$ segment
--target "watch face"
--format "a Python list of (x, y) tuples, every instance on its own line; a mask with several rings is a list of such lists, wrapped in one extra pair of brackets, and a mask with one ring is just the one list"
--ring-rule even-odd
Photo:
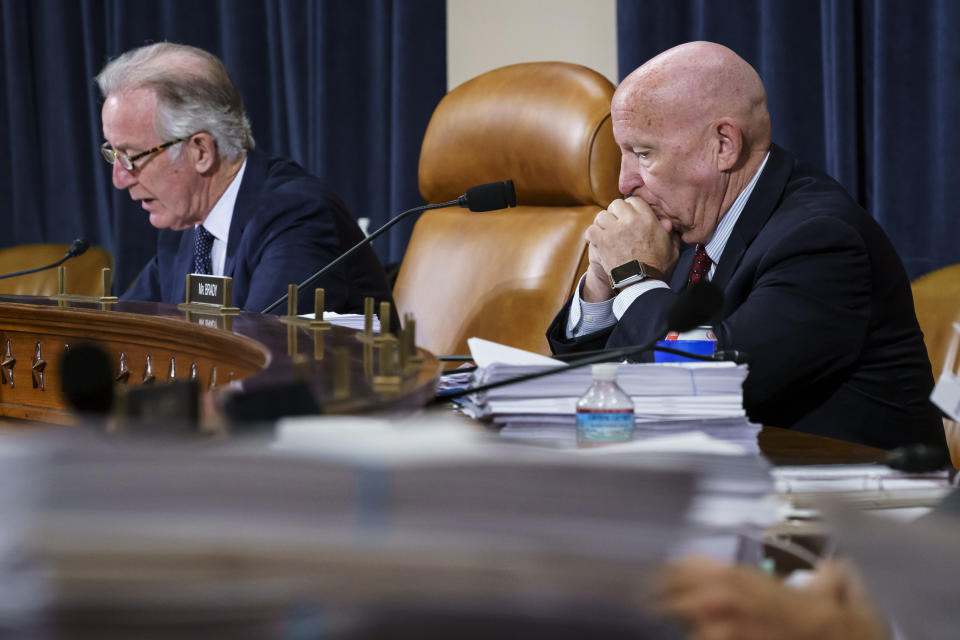
[(611, 270), (611, 279), (615, 284), (633, 276), (644, 275), (643, 269), (638, 261), (635, 260), (616, 267)]

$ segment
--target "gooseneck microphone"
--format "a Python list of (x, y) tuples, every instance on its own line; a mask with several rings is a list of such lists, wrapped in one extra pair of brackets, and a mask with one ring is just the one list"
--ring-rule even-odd
[[(442, 203), (425, 205), (406, 210), (395, 217), (336, 258), (298, 285), (298, 290), (309, 286), (342, 261), (363, 247), (369, 244), (380, 235), (404, 219), (414, 214), (429, 210), (454, 206), (466, 207), (475, 212), (486, 212), (516, 206), (516, 194), (513, 180), (483, 184), (472, 187), (456, 199)], [(284, 294), (274, 302), (267, 306), (261, 313), (270, 313), (288, 299), (288, 294)]]
[(652, 340), (645, 344), (607, 350), (573, 360), (554, 368), (513, 377), (478, 386), (435, 395), (432, 402), (440, 402), (483, 391), (560, 373), (591, 364), (622, 359), (652, 349), (668, 330), (682, 332), (691, 330), (704, 323), (720, 310), (723, 300), (723, 294), (718, 286), (706, 280), (701, 280), (688, 287), (681, 292), (668, 312), (665, 324)]
[(26, 275), (57, 267), (70, 259), (77, 257), (87, 251), (90, 246), (90, 242), (85, 238), (77, 238), (70, 245), (62, 258), (51, 264), (26, 270), (0, 275), (0, 279), (4, 279)]

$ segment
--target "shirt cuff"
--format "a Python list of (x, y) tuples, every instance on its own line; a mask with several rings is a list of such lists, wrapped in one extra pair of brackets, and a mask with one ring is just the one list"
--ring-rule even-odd
[(601, 330), (611, 326), (616, 323), (617, 319), (612, 312), (612, 308), (615, 298), (599, 302), (587, 302), (582, 299), (582, 288), (587, 274), (583, 274), (577, 286), (575, 299), (571, 301), (565, 333), (568, 340)]
[(665, 281), (652, 280), (644, 280), (628, 287), (622, 291), (613, 299), (612, 308), (612, 313), (618, 322), (633, 302), (643, 294), (654, 289), (665, 288), (670, 288)]

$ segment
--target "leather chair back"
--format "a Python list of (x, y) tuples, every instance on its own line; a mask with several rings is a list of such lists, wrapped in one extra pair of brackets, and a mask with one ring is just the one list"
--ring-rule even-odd
[[(113, 268), (113, 259), (110, 253), (101, 247), (91, 246), (85, 253), (64, 263), (65, 269), (65, 289), (67, 294), (90, 295), (102, 296), (102, 267)], [(70, 245), (66, 244), (31, 244), (0, 249), (0, 274), (29, 269), (53, 263), (62, 258)], [(58, 293), (58, 269), (55, 268), (33, 274), (0, 280), (0, 294), (48, 296)]]
[[(955, 264), (934, 271), (916, 279), (911, 284), (917, 318), (924, 336), (924, 340), (932, 366), (933, 375), (936, 380), (941, 374), (947, 350), (953, 335), (952, 323), (960, 321), (960, 264)], [(945, 420), (945, 432), (953, 465), (960, 469), (960, 425), (950, 420)]]
[(476, 184), (512, 179), (517, 187), (517, 208), (480, 214), (456, 207), (425, 212), (415, 226), (393, 292), (400, 313), (414, 312), (417, 322), (417, 343), (438, 355), (467, 352), (466, 338), (475, 336), (542, 353), (550, 353), (543, 331), (575, 287), (588, 262), (583, 232), (598, 212), (618, 196), (619, 152), (613, 138), (609, 106), (615, 87), (603, 76), (583, 66), (559, 62), (521, 63), (489, 71), (455, 88), (437, 105), (426, 132), (419, 161), (419, 190), (429, 204), (452, 200)]

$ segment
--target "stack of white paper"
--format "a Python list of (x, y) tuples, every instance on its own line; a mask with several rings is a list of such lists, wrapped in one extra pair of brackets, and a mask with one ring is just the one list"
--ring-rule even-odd
[[(698, 362), (694, 363), (660, 363), (620, 364), (617, 383), (632, 397), (635, 409), (635, 439), (695, 431), (742, 446), (749, 451), (757, 451), (756, 435), (761, 427), (747, 421), (742, 403), (742, 383), (747, 374), (747, 366), (721, 362), (714, 363)], [(488, 419), (502, 429), (501, 434), (511, 438), (547, 440), (568, 446), (576, 442), (575, 409), (577, 400), (592, 383), (591, 368), (587, 366), (540, 378), (501, 387), (471, 396), (463, 403), (464, 411), (476, 418)], [(551, 369), (564, 363), (480, 340), (470, 339), (471, 352), (480, 367), (473, 382), (475, 386)]]
[[(340, 314), (335, 312), (325, 311), (323, 314), (323, 320), (327, 321), (334, 325), (341, 326), (357, 330), (364, 330), (365, 316), (362, 314)], [(380, 332), (380, 326), (379, 317), (374, 314), (373, 319), (373, 332)], [(300, 314), (300, 317), (311, 319), (316, 318), (313, 312), (308, 314)]]
[(902, 472), (877, 464), (850, 464), (846, 465), (824, 465), (782, 466), (772, 469), (777, 492), (785, 502), (795, 509), (805, 509), (815, 507), (823, 496), (827, 495), (834, 499), (842, 499), (861, 508), (890, 508), (932, 506), (951, 490), (947, 471), (924, 474), (913, 474)]

